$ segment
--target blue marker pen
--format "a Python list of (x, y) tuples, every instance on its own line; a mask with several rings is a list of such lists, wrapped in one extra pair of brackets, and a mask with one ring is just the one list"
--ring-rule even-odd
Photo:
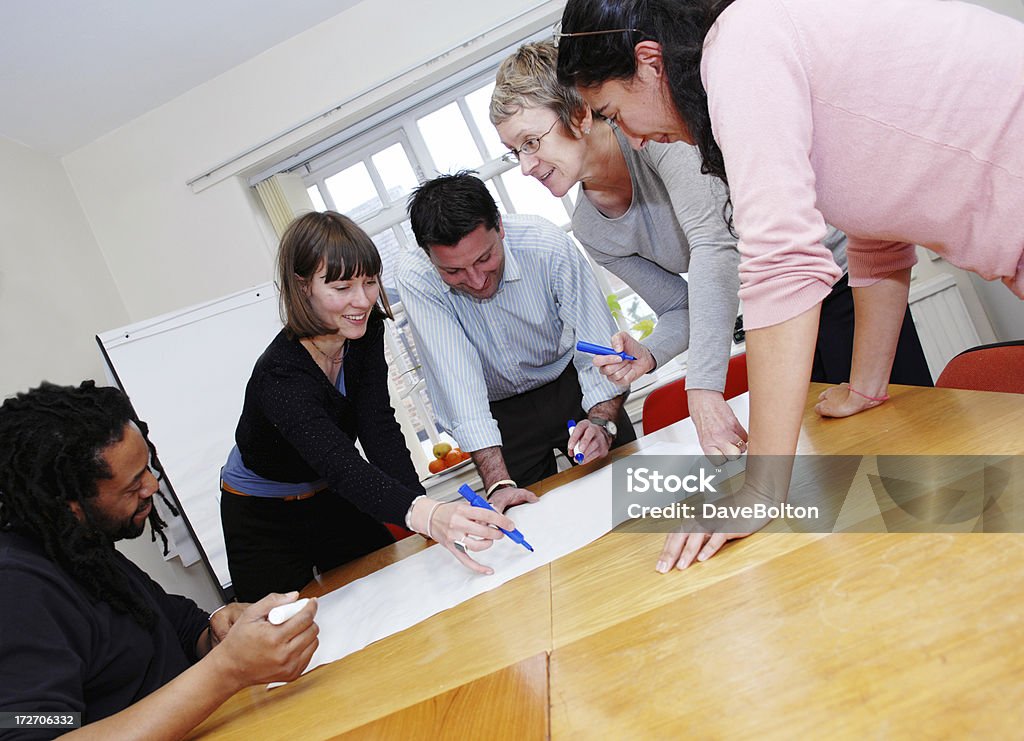
[[(481, 497), (471, 488), (466, 483), (459, 487), (458, 491), (472, 506), (493, 511), (495, 511), (493, 507), (482, 497)], [(514, 542), (523, 546), (533, 553), (534, 548), (526, 541), (522, 533), (518, 529), (508, 530), (498, 528), (504, 533)]]
[(577, 351), (600, 355), (616, 355), (620, 357), (624, 360), (635, 361), (637, 358), (624, 352), (618, 352), (612, 348), (578, 340), (576, 347)]
[[(580, 452), (578, 444), (573, 449), (573, 458), (577, 464), (581, 464), (584, 459), (584, 455)], [(571, 436), (575, 430), (576, 422), (575, 420), (568, 420), (567, 426), (569, 435)]]

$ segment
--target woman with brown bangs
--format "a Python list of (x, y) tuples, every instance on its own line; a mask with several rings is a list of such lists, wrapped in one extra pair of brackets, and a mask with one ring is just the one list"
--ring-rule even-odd
[[(503, 534), (490, 525), (515, 528), (507, 517), (459, 503), (444, 504), (425, 497), (389, 399), (383, 345), (384, 319), (394, 319), (380, 280), (381, 260), (373, 242), (354, 222), (338, 212), (312, 212), (293, 221), (282, 238), (277, 262), (283, 328), (257, 361), (246, 389), (235, 444), (221, 473), (221, 514), (229, 567), (236, 596), (243, 601), (256, 601), (269, 593), (299, 590), (313, 578), (313, 568), (323, 572), (394, 542), (383, 522), (398, 524), (437, 540), (468, 567), (482, 573), (491, 573), (453, 545), (466, 532), (476, 536), (473, 550), (482, 550)], [(358, 439), (366, 458), (355, 447)]]

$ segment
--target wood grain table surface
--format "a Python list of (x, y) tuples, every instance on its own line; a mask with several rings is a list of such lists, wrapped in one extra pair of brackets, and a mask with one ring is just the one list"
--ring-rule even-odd
[[(191, 735), (203, 739), (451, 738), (787, 738), (1022, 737), (1024, 727), (1024, 535), (957, 532), (938, 526), (924, 533), (845, 532), (832, 534), (765, 531), (732, 543), (707, 562), (661, 576), (653, 570), (665, 535), (618, 529), (579, 550), (275, 690), (251, 687), (233, 697)], [(1024, 456), (1024, 395), (894, 386), (888, 404), (844, 420), (821, 420), (812, 411), (821, 386), (811, 385), (798, 452), (834, 456), (906, 455)], [(321, 595), (423, 549), (427, 542), (417, 535), (335, 570), (303, 591), (304, 596)], [(675, 438), (679, 433), (672, 426), (613, 452), (616, 459)], [(601, 461), (562, 472), (531, 488), (541, 494), (609, 462)], [(886, 516), (845, 504), (859, 527)], [(1009, 508), (1020, 496), (1021, 478), (1015, 476), (1001, 501)]]

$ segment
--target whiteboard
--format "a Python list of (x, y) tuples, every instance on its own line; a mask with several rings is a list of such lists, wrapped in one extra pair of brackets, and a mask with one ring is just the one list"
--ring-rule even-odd
[(278, 310), (278, 292), (271, 282), (218, 299), (97, 335), (97, 341), (113, 379), (128, 395), (140, 419), (147, 423), (167, 480), (203, 558), (223, 592), (231, 584), (219, 512), (219, 475), (234, 441), (234, 432), (243, 405), (244, 391), (255, 362), (282, 326)]

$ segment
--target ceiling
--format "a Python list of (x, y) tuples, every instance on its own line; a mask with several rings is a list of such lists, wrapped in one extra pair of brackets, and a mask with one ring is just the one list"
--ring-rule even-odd
[(289, 38), (357, 4), (360, 0), (82, 0), (0, 0), (0, 136), (55, 156), (67, 154)]

